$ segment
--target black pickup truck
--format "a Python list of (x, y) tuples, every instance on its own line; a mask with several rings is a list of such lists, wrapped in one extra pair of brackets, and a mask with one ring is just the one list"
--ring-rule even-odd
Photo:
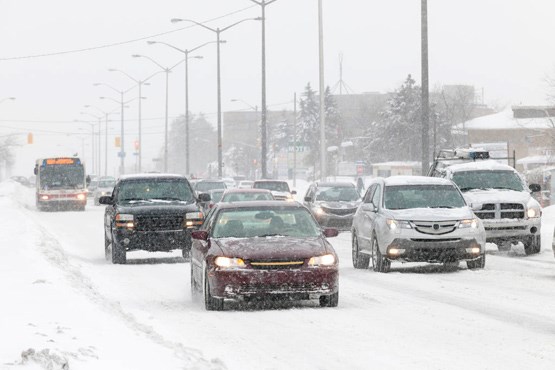
[(209, 195), (203, 193), (197, 198), (188, 181), (185, 177), (179, 175), (161, 174), (124, 175), (118, 179), (111, 196), (104, 196), (99, 199), (99, 203), (107, 205), (104, 218), (105, 248), (106, 259), (115, 264), (126, 264), (126, 251), (142, 250), (149, 251), (169, 251), (178, 249), (182, 251), (184, 258), (189, 258), (192, 243), (191, 238), (191, 232), (199, 228), (205, 218), (199, 203), (209, 201)]

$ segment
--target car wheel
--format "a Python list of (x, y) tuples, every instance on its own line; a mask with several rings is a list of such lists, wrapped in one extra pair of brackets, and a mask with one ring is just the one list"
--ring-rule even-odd
[(381, 254), (381, 253), (376, 235), (374, 235), (372, 245), (372, 249), (373, 265), (374, 271), (378, 272), (385, 273), (389, 272), (391, 262)]
[(182, 255), (185, 260), (190, 260), (191, 258), (191, 253), (190, 249), (184, 248), (182, 250)]
[(319, 301), (321, 307), (336, 307), (338, 306), (338, 302), (339, 294), (337, 291), (336, 293), (332, 293), (334, 294), (320, 296)]
[(522, 239), (522, 241), (526, 255), (536, 254), (540, 252), (541, 248), (541, 240), (539, 235), (535, 236), (532, 236)]
[(467, 263), (467, 268), (470, 269), (483, 269), (485, 266), (486, 258), (486, 254), (484, 253), (477, 259), (465, 262)]
[(110, 248), (109, 249), (111, 243), (108, 239), (106, 233), (105, 234), (105, 258), (108, 262), (109, 261), (111, 257), (111, 253)]
[(199, 296), (199, 290), (196, 283), (194, 276), (194, 267), (192, 262), (191, 260), (190, 269), (190, 279), (191, 295), (194, 300), (197, 300)]
[(205, 305), (206, 310), (211, 311), (222, 311), (224, 308), (224, 299), (222, 298), (216, 298), (211, 296), (210, 291), (210, 287), (208, 279), (208, 275), (206, 271), (205, 273), (204, 278), (204, 289), (203, 289)]
[(126, 264), (126, 250), (122, 247), (116, 243), (114, 238), (112, 235), (111, 251), (111, 255), (112, 263), (115, 264)]
[(367, 269), (369, 265), (369, 256), (360, 253), (359, 250), (359, 245), (358, 238), (355, 233), (354, 235), (353, 233), (352, 244), (352, 257), (353, 265), (355, 269)]

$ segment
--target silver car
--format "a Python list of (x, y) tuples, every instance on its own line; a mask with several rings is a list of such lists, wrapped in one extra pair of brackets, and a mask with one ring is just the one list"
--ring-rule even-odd
[(94, 192), (94, 205), (100, 205), (99, 201), (100, 197), (105, 196), (111, 196), (116, 182), (116, 180), (114, 177), (107, 176), (101, 177), (97, 180), (97, 186)]
[(392, 261), (442, 263), (447, 266), (458, 266), (459, 261), (466, 261), (468, 269), (484, 268), (485, 264), (485, 254), (486, 234), (481, 220), (477, 218), (454, 183), (446, 179), (415, 176), (394, 176), (385, 179), (381, 178), (375, 179), (369, 187), (353, 219), (352, 234), (352, 257), (354, 267), (358, 269), (368, 268), (371, 260), (374, 271), (388, 272)]

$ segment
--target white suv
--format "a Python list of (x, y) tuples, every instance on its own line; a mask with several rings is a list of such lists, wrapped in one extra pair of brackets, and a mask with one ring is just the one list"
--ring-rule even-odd
[(371, 260), (374, 271), (388, 272), (392, 261), (413, 262), (439, 262), (451, 267), (458, 266), (459, 261), (465, 260), (469, 269), (483, 268), (485, 264), (485, 251), (486, 235), (482, 222), (474, 214), (457, 187), (450, 181), (445, 179), (417, 176), (395, 176), (387, 178), (378, 178), (371, 183), (353, 219), (352, 234), (352, 258), (355, 269), (368, 268)]

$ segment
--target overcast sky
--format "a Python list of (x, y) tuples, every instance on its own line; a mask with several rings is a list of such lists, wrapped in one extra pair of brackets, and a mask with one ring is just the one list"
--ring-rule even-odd
[[(96, 82), (108, 83), (119, 89), (132, 88), (133, 82), (120, 73), (108, 72), (108, 67), (121, 69), (138, 79), (151, 75), (158, 67), (146, 59), (131, 58), (132, 53), (148, 55), (164, 66), (171, 66), (183, 59), (181, 54), (162, 45), (147, 45), (146, 39), (121, 45), (55, 56), (6, 60), (11, 58), (96, 47), (133, 40), (167, 32), (172, 33), (147, 39), (164, 41), (182, 48), (190, 48), (215, 39), (214, 34), (198, 27), (190, 27), (185, 23), (170, 24), (170, 18), (186, 18), (203, 21), (221, 17), (208, 25), (222, 28), (241, 19), (258, 16), (261, 9), (248, 0), (103, 0), (87, 1), (65, 0), (0, 0), (0, 99), (13, 95), (18, 99), (0, 104), (0, 133), (32, 131), (36, 133), (36, 147), (19, 149), (36, 155), (38, 148), (49, 147), (54, 153), (62, 144), (75, 151), (81, 151), (82, 141), (78, 136), (60, 136), (45, 131), (81, 132), (86, 126), (72, 121), (87, 117), (79, 114), (87, 103), (109, 111), (118, 108), (115, 103), (99, 100), (99, 96), (118, 97), (110, 88), (92, 85)], [(551, 0), (429, 0), (430, 56), (431, 86), (442, 84), (469, 84), (484, 92), (486, 102), (499, 107), (514, 104), (545, 104), (546, 87), (542, 78), (555, 71), (555, 50), (553, 46), (555, 2)], [(420, 80), (420, 0), (324, 0), (326, 84), (333, 86), (339, 79), (339, 54), (343, 55), (344, 81), (357, 93), (374, 91), (385, 92), (395, 90), (409, 73)], [(267, 8), (267, 58), (268, 104), (272, 110), (290, 107), (294, 91), (301, 93), (307, 82), (318, 87), (317, 0), (279, 0)], [(247, 105), (229, 100), (241, 99), (253, 106), (260, 105), (260, 22), (244, 22), (221, 35), (228, 43), (222, 46), (222, 98), (224, 110), (248, 109)], [(205, 59), (190, 61), (190, 111), (204, 112), (210, 120), (215, 120), (216, 102), (216, 60), (215, 45), (208, 45), (197, 52)], [(143, 118), (145, 116), (143, 146), (147, 162), (154, 156), (162, 143), (165, 81), (160, 74), (144, 90)], [(184, 70), (180, 65), (170, 76), (170, 117), (184, 113)], [(136, 136), (137, 105), (134, 101), (126, 112), (128, 136)], [(131, 99), (137, 95), (133, 89), (125, 98)], [(120, 126), (113, 124), (113, 136)]]

